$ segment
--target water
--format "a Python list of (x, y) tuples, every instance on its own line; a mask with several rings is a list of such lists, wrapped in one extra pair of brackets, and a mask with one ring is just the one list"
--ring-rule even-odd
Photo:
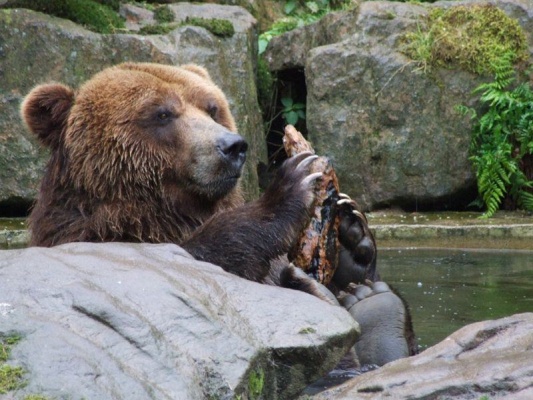
[[(380, 250), (378, 254), (378, 266), (382, 279), (399, 290), (410, 305), (415, 330), (421, 350), (437, 343), (458, 329), (473, 322), (504, 317), (517, 313), (533, 311), (533, 251), (430, 249), (402, 249), (400, 250)], [(354, 369), (340, 371), (336, 370), (307, 388), (305, 393), (309, 395), (318, 393), (329, 387), (335, 386), (363, 372)]]
[(410, 305), (415, 331), (422, 349), (437, 343), (456, 330), (466, 325), (477, 321), (500, 318), (517, 313), (533, 311), (533, 251), (482, 250), (404, 249), (400, 250), (381, 250), (377, 259), (382, 279), (397, 288)]

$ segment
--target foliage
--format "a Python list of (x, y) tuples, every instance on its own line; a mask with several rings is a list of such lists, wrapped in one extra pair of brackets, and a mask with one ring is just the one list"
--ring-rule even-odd
[(533, 162), (533, 92), (529, 84), (525, 83), (518, 85), (513, 89), (508, 89), (515, 81), (515, 74), (512, 64), (513, 54), (506, 54), (491, 67), (496, 72), (494, 81), (482, 84), (475, 89), (474, 93), (481, 93), (480, 101), (489, 107), (480, 118), (474, 109), (459, 105), (458, 110), (464, 114), (469, 114), (476, 122), (473, 129), (473, 134), (470, 150), (470, 158), (476, 170), (478, 189), (486, 208), (485, 217), (490, 217), (498, 210), (504, 198), (508, 195), (516, 205), (527, 210), (533, 211), (533, 176), (528, 176), (524, 171), (525, 161)]
[(259, 35), (258, 46), (258, 51), (259, 55), (263, 54), (268, 44), (273, 37), (278, 36), (286, 32), (293, 30), (302, 25), (296, 19), (292, 18), (284, 18), (273, 23), (270, 29), (266, 31)]
[(274, 22), (269, 30), (262, 33), (259, 37), (259, 55), (264, 52), (270, 40), (274, 37), (295, 29), (317, 21), (326, 14), (334, 10), (341, 9), (346, 9), (350, 7), (351, 0), (317, 0), (313, 1), (295, 0), (289, 0), (285, 2), (284, 11), (287, 17)]
[(493, 5), (486, 5), (466, 5), (451, 7), (447, 9), (439, 8), (433, 8), (418, 26), (416, 31), (408, 33), (404, 36), (402, 50), (406, 55), (420, 64), (422, 69), (438, 67), (459, 67), (477, 74), (494, 74), (493, 64), (504, 54), (510, 54), (512, 64), (528, 58), (527, 42), (524, 32), (516, 20), (507, 16), (503, 11)]
[(154, 19), (159, 23), (169, 23), (174, 21), (175, 20), (175, 16), (173, 12), (167, 5), (157, 7), (154, 11)]
[[(25, 8), (56, 16), (61, 18), (68, 19), (84, 26), (88, 29), (101, 33), (111, 33), (124, 28), (124, 22), (114, 10), (106, 5), (93, 0), (11, 0), (6, 3), (5, 7), (16, 8)], [(109, 3), (112, 7), (115, 2), (109, 1), (100, 1), (103, 3)]]
[(118, 12), (120, 8), (120, 0), (95, 0), (97, 3), (102, 4), (112, 9), (113, 10)]
[(282, 109), (281, 114), (283, 118), (287, 123), (287, 124), (296, 125), (299, 119), (304, 120), (306, 119), (305, 111), (306, 105), (303, 103), (294, 103), (294, 100), (290, 97), (282, 97), (280, 100), (284, 108)]

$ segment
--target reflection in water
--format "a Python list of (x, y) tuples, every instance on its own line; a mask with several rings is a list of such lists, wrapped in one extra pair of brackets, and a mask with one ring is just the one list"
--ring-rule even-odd
[(478, 321), (499, 318), (517, 313), (533, 311), (533, 252), (476, 250), (410, 249), (400, 250), (380, 250), (378, 257), (378, 266), (382, 279), (398, 289), (410, 305), (413, 318), (414, 327), (422, 349), (437, 343), (456, 330), (468, 324)]

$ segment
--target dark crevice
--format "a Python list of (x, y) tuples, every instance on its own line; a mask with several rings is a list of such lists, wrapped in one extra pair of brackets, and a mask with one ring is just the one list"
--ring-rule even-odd
[[(258, 173), (260, 177), (260, 186), (264, 189), (270, 180), (272, 174), (283, 162), (287, 157), (283, 147), (282, 139), (287, 121), (283, 117), (284, 106), (282, 102), (282, 98), (290, 98), (294, 104), (301, 103), (306, 105), (307, 91), (304, 70), (303, 68), (285, 70), (275, 73), (271, 104), (263, 107), (263, 117), (266, 123), (266, 136), (268, 156), (268, 165), (263, 164), (258, 166)], [(299, 118), (295, 126), (306, 138), (307, 132), (306, 120)]]
[(27, 217), (32, 209), (33, 201), (18, 196), (14, 196), (0, 202), (0, 218), (12, 218)]
[(480, 208), (474, 204), (478, 195), (476, 187), (474, 183), (471, 187), (461, 189), (454, 193), (445, 196), (432, 198), (415, 198), (411, 197), (405, 198), (396, 198), (390, 201), (376, 204), (372, 209), (385, 209), (393, 207), (397, 207), (406, 212), (424, 212), (447, 211), (480, 211)]

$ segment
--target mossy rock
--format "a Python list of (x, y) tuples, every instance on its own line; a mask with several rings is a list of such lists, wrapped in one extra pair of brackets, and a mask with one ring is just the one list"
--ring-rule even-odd
[(90, 30), (101, 33), (113, 33), (120, 29), (124, 29), (124, 22), (114, 10), (119, 6), (118, 1), (110, 0), (102, 0), (98, 1), (90, 0), (9, 0), (2, 8), (25, 8), (41, 12), (61, 18), (68, 19), (84, 26)]
[(208, 19), (196, 17), (188, 17), (186, 20), (180, 23), (165, 23), (149, 25), (142, 27), (139, 31), (140, 34), (149, 35), (157, 35), (166, 34), (180, 26), (187, 25), (199, 26), (207, 30), (216, 36), (224, 38), (233, 36), (235, 32), (233, 24), (229, 21), (215, 18), (211, 19)]
[(156, 8), (154, 12), (154, 19), (159, 23), (169, 23), (174, 21), (175, 20), (175, 16), (171, 9), (168, 6), (164, 5)]
[(139, 31), (138, 33), (144, 35), (162, 35), (166, 34), (170, 32), (174, 29), (178, 27), (178, 25), (176, 24), (150, 24), (152, 25), (147, 25), (142, 27)]
[(213, 18), (209, 19), (197, 17), (188, 17), (185, 21), (184, 25), (191, 25), (203, 27), (215, 35), (221, 37), (230, 37), (234, 35), (235, 31), (233, 24), (229, 21), (223, 19)]
[(458, 67), (480, 75), (494, 72), (494, 66), (503, 54), (509, 54), (513, 63), (528, 59), (527, 40), (523, 31), (518, 22), (493, 5), (486, 5), (467, 5), (455, 6), (447, 9), (439, 8), (433, 8), (427, 16), (416, 32), (410, 32), (404, 36), (404, 45), (402, 50), (407, 56), (420, 63), (423, 68), (448, 67)]

